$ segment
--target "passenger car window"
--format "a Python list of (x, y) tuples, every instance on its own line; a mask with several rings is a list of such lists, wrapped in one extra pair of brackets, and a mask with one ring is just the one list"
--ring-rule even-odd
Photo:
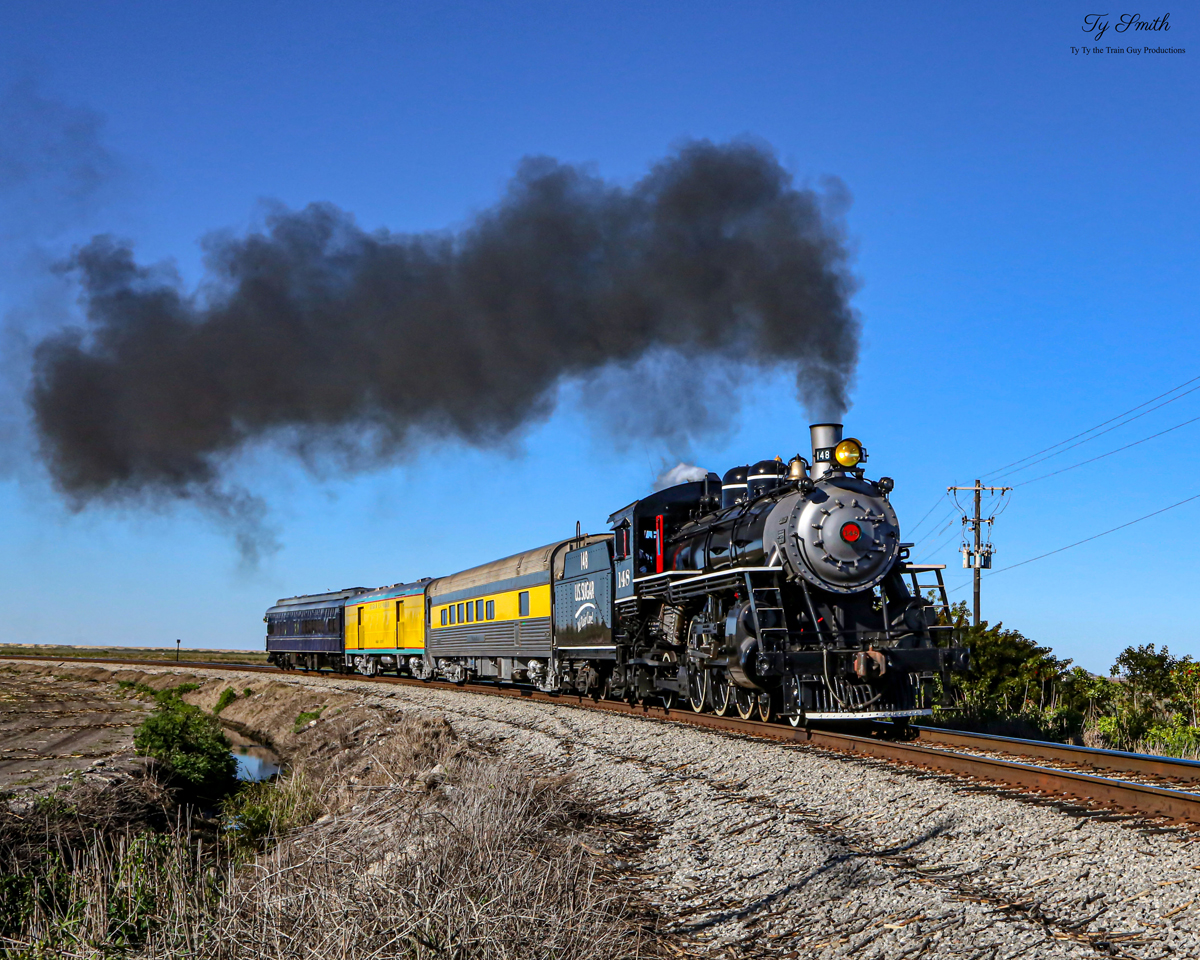
[(473, 616), (473, 604), (470, 602), (466, 602), (466, 622), (470, 623), (473, 622), (474, 617)]
[(442, 608), (440, 616), (442, 626), (447, 625), (447, 608)]
[(528, 616), (530, 611), (529, 596), (529, 591), (524, 591), (519, 593), (519, 616)]
[(475, 617), (476, 621), (482, 621), (484, 618), (484, 601), (480, 600), (475, 602)]
[(460, 624), (464, 622), (464, 613), (463, 604), (459, 603), (457, 606), (457, 619)]
[(495, 604), (493, 600), (488, 600), (486, 603), (486, 620), (495, 620)]

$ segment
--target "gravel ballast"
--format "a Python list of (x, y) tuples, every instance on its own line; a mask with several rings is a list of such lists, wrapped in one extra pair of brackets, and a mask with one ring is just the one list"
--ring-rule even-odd
[[(1052, 804), (1022, 800), (955, 778), (791, 745), (555, 704), (470, 694), (446, 688), (376, 684), (368, 696), (392, 708), (414, 708), (442, 715), (461, 736), (512, 759), (574, 775), (583, 793), (605, 810), (635, 817), (653, 839), (639, 860), (618, 863), (665, 916), (683, 948), (695, 955), (886, 958), (1200, 957), (1200, 850), (1190, 832), (1155, 828), (1127, 818), (1065, 812)], [(280, 674), (270, 679), (309, 686), (313, 694), (367, 694), (360, 680)], [(232, 683), (263, 679), (262, 673), (211, 672)], [(594, 854), (613, 859), (629, 855), (616, 843)], [(321, 721), (303, 735), (321, 736)]]

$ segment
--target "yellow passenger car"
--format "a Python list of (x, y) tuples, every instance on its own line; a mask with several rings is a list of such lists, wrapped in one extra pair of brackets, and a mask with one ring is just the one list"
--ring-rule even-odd
[(429, 580), (409, 584), (397, 584), (353, 597), (345, 606), (345, 649), (346, 665), (370, 676), (383, 670), (407, 669), (420, 676), (423, 671), (418, 665), (425, 650), (425, 590)]

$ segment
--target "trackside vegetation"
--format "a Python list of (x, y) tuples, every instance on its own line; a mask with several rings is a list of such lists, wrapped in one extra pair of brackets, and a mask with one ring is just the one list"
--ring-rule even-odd
[[(293, 711), (306, 704), (299, 691), (275, 690), (273, 734), (281, 737), (291, 766), (273, 780), (239, 785), (224, 762), (230, 753), (216, 717), (182, 700), (192, 685), (155, 692), (141, 683), (126, 683), (126, 688), (155, 701), (155, 710), (136, 731), (137, 749), (155, 760), (144, 775), (110, 780), (80, 775), (29, 808), (0, 803), (0, 960), (47, 960), (52, 957), (226, 960), (287, 960), (299, 956), (347, 958), (606, 960), (662, 957), (655, 913), (635, 904), (627, 888), (601, 873), (595, 850), (618, 837), (635, 837), (633, 819), (605, 819), (562, 778), (515, 766), (461, 744), (444, 719), (352, 701), (304, 713), (291, 734)], [(361, 899), (348, 904), (347, 889)]]
[(984, 621), (977, 627), (969, 626), (966, 602), (954, 605), (951, 614), (973, 656), (970, 673), (954, 677), (946, 698), (949, 704), (938, 709), (935, 721), (940, 724), (991, 733), (1081, 743), (1091, 746), (1185, 757), (1200, 757), (1200, 664), (1190, 656), (1178, 657), (1152, 643), (1127, 647), (1117, 656), (1107, 676), (1093, 674), (1023, 635), (1020, 631)]

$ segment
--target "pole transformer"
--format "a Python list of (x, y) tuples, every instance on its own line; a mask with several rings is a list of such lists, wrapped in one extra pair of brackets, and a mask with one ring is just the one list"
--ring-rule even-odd
[(991, 559), (994, 549), (989, 538), (987, 543), (983, 542), (982, 529), (985, 523), (990, 526), (994, 521), (995, 515), (986, 518), (982, 517), (982, 495), (984, 491), (994, 494), (998, 492), (1002, 495), (1011, 491), (1013, 487), (983, 486), (978, 478), (971, 487), (952, 486), (947, 488), (948, 494), (960, 491), (973, 491), (973, 517), (964, 515), (963, 522), (964, 526), (970, 525), (973, 529), (973, 549), (964, 541), (962, 549), (965, 567), (973, 568), (973, 626), (979, 626), (981, 618), (981, 570), (991, 568)]

